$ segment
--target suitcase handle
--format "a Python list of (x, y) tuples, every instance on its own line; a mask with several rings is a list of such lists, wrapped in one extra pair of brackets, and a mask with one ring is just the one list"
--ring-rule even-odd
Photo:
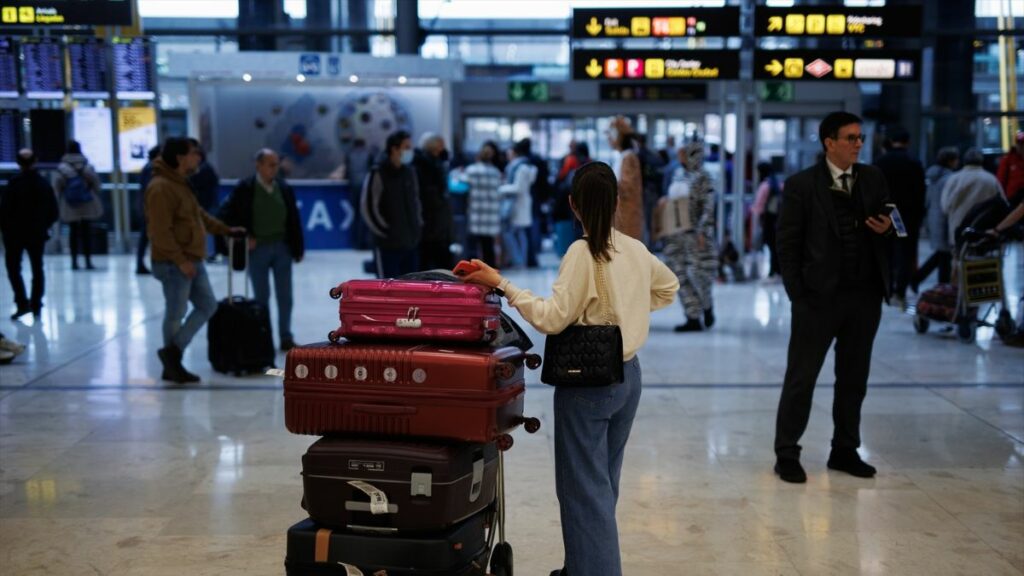
[(243, 273), (244, 298), (248, 300), (249, 286), (247, 279), (244, 279), (245, 274), (248, 270), (249, 262), (248, 237), (243, 236), (227, 235), (228, 253), (228, 261), (227, 265), (228, 277), (228, 295), (229, 299), (234, 296), (233, 287), (234, 267), (233, 269), (234, 259), (234, 245), (236, 240), (241, 240), (243, 243), (242, 249), (245, 255), (245, 266)]
[(419, 410), (413, 406), (378, 405), (367, 404), (356, 404), (352, 406), (353, 412), (370, 414), (385, 415), (415, 415)]

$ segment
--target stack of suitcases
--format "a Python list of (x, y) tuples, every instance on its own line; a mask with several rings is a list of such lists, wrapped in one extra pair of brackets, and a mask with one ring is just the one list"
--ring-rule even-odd
[(522, 423), (530, 433), (539, 429), (539, 420), (523, 417), (526, 369), (540, 366), (540, 357), (529, 353), (530, 339), (501, 312), (499, 296), (486, 288), (465, 284), (445, 273), (433, 272), (434, 280), (351, 280), (331, 290), (331, 297), (340, 299), (340, 327), (329, 335), (330, 342), (292, 348), (288, 353), (284, 370), (285, 424), (291, 433), (322, 435), (302, 457), (304, 494), (302, 504), (309, 517), (288, 529), (286, 571), (289, 576), (325, 575), (370, 576), (512, 575), (512, 552), (504, 540), (502, 451), (512, 446), (511, 431)]

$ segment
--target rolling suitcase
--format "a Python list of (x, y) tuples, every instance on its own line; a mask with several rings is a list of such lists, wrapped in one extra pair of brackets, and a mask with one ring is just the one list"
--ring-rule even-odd
[(540, 357), (514, 347), (453, 349), (421, 344), (366, 344), (346, 342), (339, 344), (322, 343), (294, 348), (288, 352), (284, 373), (285, 425), (291, 433), (319, 435), (338, 433), (357, 433), (393, 436), (421, 436), (484, 443), (499, 439), (501, 449), (509, 448), (512, 439), (506, 434), (523, 422), (531, 433), (539, 427), (539, 420), (523, 417), (524, 364), (534, 369), (540, 365)]
[(309, 518), (294, 525), (288, 530), (285, 566), (287, 576), (337, 575), (342, 576), (484, 576), (487, 563), (486, 513), (480, 513), (444, 531), (429, 535), (403, 536), (336, 531), (318, 526)]
[[(260, 372), (274, 365), (275, 354), (268, 307), (248, 297), (248, 281), (244, 280), (244, 297), (235, 296), (233, 290), (233, 270), (228, 265), (228, 296), (219, 302), (216, 311), (209, 321), (207, 334), (208, 340), (208, 357), (215, 371), (223, 373), (233, 373), (237, 375)], [(238, 238), (228, 238), (229, 258), (234, 258), (234, 245)], [(246, 256), (246, 269), (248, 264), (248, 250), (244, 249)]]
[(915, 305), (917, 314), (929, 319), (950, 322), (955, 321), (958, 309), (958, 288), (952, 284), (937, 284), (936, 286), (921, 293)]
[(325, 437), (312, 444), (302, 459), (304, 494), (302, 504), (314, 521), (321, 526), (406, 533), (442, 530), (483, 510), (495, 501), (499, 451), (494, 444), (399, 442)]
[(387, 279), (383, 280), (352, 280), (341, 284), (330, 291), (331, 298), (340, 299), (339, 309), (340, 327), (329, 333), (329, 339), (336, 343), (340, 338), (368, 340), (392, 340), (445, 341), (488, 343), (497, 337), (500, 326), (500, 296), (483, 286), (453, 282), (419, 281)]

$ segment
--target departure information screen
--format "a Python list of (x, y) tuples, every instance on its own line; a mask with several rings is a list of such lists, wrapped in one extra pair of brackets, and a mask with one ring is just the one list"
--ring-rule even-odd
[(863, 8), (836, 6), (809, 6), (789, 8), (774, 8), (758, 6), (755, 10), (755, 36), (854, 37), (919, 37), (922, 31), (922, 12), (920, 6), (894, 6)]
[(4, 37), (0, 36), (0, 98), (18, 98), (18, 57), (17, 46), (10, 37)]
[(918, 81), (920, 77), (920, 56), (917, 50), (849, 50), (845, 51), (811, 50), (754, 50), (754, 79), (761, 80), (850, 81)]
[(152, 66), (153, 52), (152, 44), (146, 39), (138, 38), (130, 39), (115, 39), (113, 43), (113, 52), (116, 98), (126, 100), (151, 100), (155, 98), (155, 85)]
[(652, 38), (719, 37), (736, 36), (740, 35), (740, 7), (723, 7), (719, 8), (657, 8), (635, 9), (573, 9), (573, 39), (604, 38)]
[(78, 38), (68, 40), (67, 48), (71, 75), (70, 87), (73, 98), (93, 98), (102, 99), (110, 96), (107, 87), (107, 62), (104, 43), (101, 39), (93, 38)]
[(19, 111), (11, 109), (0, 109), (0, 169), (14, 169), (16, 166), (16, 155), (21, 146), (21, 116)]
[(573, 50), (573, 78), (583, 80), (621, 80), (625, 81), (648, 80), (727, 80), (739, 78), (740, 62), (739, 51), (723, 50)]
[(27, 98), (44, 99), (58, 99), (64, 97), (64, 88), (62, 46), (55, 38), (25, 37), (22, 41), (22, 50), (25, 68), (24, 86)]
[(47, 26), (90, 25), (116, 25), (127, 26), (132, 24), (132, 0), (0, 0), (0, 23), (4, 26), (30, 26), (34, 27)]

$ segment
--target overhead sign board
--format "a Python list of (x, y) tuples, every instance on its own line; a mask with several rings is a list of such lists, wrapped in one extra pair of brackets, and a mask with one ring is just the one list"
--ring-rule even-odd
[(628, 81), (648, 80), (655, 81), (706, 80), (730, 80), (739, 78), (740, 62), (739, 51), (725, 50), (574, 50), (573, 55), (573, 78), (581, 80)]
[(604, 38), (642, 38), (723, 37), (740, 35), (740, 7), (722, 7), (718, 8), (701, 8), (591, 9), (573, 9), (573, 39)]
[(753, 77), (758, 80), (850, 81), (918, 81), (920, 77), (920, 53), (913, 50), (856, 50), (852, 51), (824, 50), (755, 50)]
[(132, 24), (132, 0), (0, 0), (0, 26), (60, 26), (83, 25), (100, 26), (104, 25), (117, 26), (128, 26)]
[(514, 81), (508, 83), (508, 100), (511, 102), (547, 102), (550, 98), (549, 84), (545, 82)]
[(755, 36), (842, 37), (919, 37), (922, 31), (922, 11), (920, 6), (893, 6), (869, 8), (861, 8), (838, 6), (807, 6), (788, 8), (771, 8), (758, 6), (755, 10)]
[(707, 93), (708, 89), (706, 83), (649, 84), (635, 83), (622, 84), (615, 83), (601, 83), (600, 88), (600, 100), (605, 101), (703, 101), (707, 99)]

